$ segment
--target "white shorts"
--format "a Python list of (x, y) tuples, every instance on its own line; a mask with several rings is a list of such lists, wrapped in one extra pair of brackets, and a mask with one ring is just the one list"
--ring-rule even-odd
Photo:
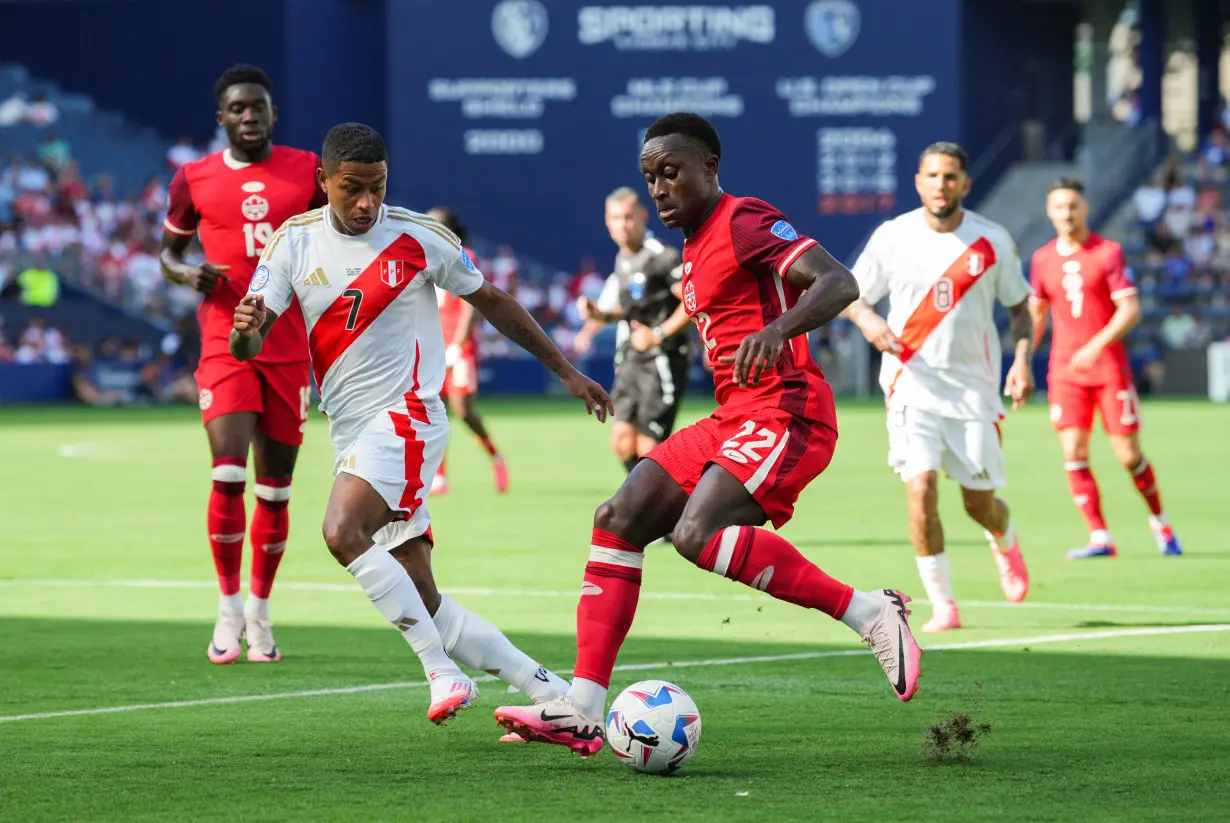
[(1003, 458), (998, 424), (990, 421), (947, 418), (895, 402), (889, 405), (887, 424), (889, 435), (888, 463), (905, 482), (925, 472), (942, 470), (963, 487), (973, 490), (993, 490), (1005, 486)]
[(402, 514), (403, 519), (389, 523), (373, 536), (375, 544), (387, 549), (393, 549), (411, 539), (428, 533), (431, 520), (426, 501), (432, 479), (445, 455), (449, 434), (449, 425), (443, 405), (437, 397), (423, 402), (413, 400), (378, 414), (365, 426), (348, 448), (338, 453), (334, 474), (347, 473), (363, 479), (384, 499), (389, 509)]

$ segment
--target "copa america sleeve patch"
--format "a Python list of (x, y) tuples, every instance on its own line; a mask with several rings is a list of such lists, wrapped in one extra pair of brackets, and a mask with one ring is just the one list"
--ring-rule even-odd
[(269, 267), (264, 264), (260, 264), (256, 269), (250, 282), (249, 289), (250, 292), (260, 292), (269, 282), (271, 273)]
[(461, 259), (463, 264), (468, 270), (476, 272), (478, 271), (467, 250), (463, 248), (461, 251)]
[(784, 220), (778, 220), (771, 228), (771, 233), (781, 239), (787, 241), (793, 241), (798, 239), (798, 234), (791, 224)]

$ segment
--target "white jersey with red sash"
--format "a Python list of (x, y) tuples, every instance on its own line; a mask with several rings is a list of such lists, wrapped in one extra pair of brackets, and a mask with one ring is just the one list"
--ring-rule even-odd
[(1009, 233), (1002, 227), (967, 209), (957, 230), (940, 234), (928, 226), (922, 208), (884, 223), (874, 233), (853, 269), (864, 299), (873, 305), (889, 297), (888, 325), (902, 342), (900, 356), (883, 355), (880, 380), (887, 399), (943, 417), (966, 420), (997, 420), (1004, 414), (1001, 398), (1001, 346), (994, 318), (995, 302), (1014, 307), (1029, 298), (1030, 288), (1023, 276), (1019, 256)]

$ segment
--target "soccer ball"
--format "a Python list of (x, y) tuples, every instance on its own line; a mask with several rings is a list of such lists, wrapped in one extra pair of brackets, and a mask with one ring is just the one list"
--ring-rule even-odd
[(626, 766), (640, 772), (652, 774), (669, 774), (681, 768), (694, 754), (701, 737), (701, 719), (694, 701), (678, 686), (662, 680), (647, 680), (633, 684), (618, 695), (612, 704), (606, 719), (606, 739), (616, 757)]

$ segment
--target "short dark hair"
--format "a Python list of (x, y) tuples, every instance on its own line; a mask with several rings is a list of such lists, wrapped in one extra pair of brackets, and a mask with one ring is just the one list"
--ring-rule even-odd
[(964, 149), (957, 143), (948, 141), (940, 141), (931, 144), (924, 149), (919, 158), (920, 167), (927, 156), (940, 155), (951, 157), (957, 160), (961, 171), (968, 172), (969, 166), (968, 156)]
[(272, 96), (273, 86), (271, 79), (266, 72), (259, 68), (248, 64), (236, 64), (224, 71), (218, 79), (214, 88), (215, 101), (220, 105), (224, 95), (231, 86), (239, 84), (255, 84), (261, 86)]
[(721, 141), (714, 126), (704, 116), (687, 112), (676, 112), (663, 116), (653, 123), (645, 133), (645, 142), (655, 138), (675, 134), (681, 135), (698, 145), (714, 157), (721, 158)]
[(468, 230), (459, 220), (456, 214), (450, 207), (438, 206), (428, 210), (440, 214), (439, 221), (442, 225), (456, 235), (463, 245), (468, 245)]
[(322, 150), (322, 159), (326, 169), (335, 168), (342, 162), (375, 163), (387, 161), (387, 152), (383, 139), (375, 129), (361, 123), (350, 122), (337, 125), (330, 129), (324, 140)]
[(1075, 177), (1063, 177), (1052, 182), (1047, 191), (1048, 195), (1054, 191), (1065, 190), (1070, 190), (1084, 196), (1085, 192), (1085, 188), (1082, 179)]

